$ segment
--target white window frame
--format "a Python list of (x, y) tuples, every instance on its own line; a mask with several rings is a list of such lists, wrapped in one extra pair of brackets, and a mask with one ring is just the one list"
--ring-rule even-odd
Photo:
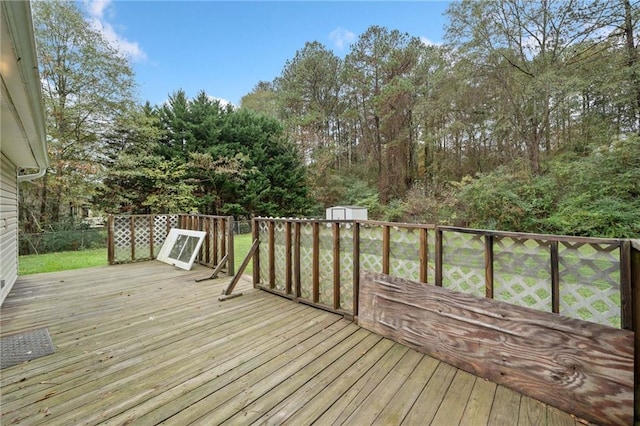
[[(206, 232), (181, 229), (175, 228), (171, 228), (156, 259), (185, 270), (191, 270), (193, 264), (206, 235)], [(192, 238), (198, 238), (194, 247)], [(191, 250), (190, 254), (187, 250)]]

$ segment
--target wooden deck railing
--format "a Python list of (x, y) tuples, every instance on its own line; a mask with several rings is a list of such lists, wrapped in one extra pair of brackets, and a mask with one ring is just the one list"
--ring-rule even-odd
[(127, 263), (155, 259), (161, 248), (171, 228), (176, 228), (202, 231), (206, 232), (205, 239), (196, 259), (198, 263), (212, 268), (217, 266), (223, 258), (227, 255), (227, 275), (234, 276), (233, 216), (215, 216), (191, 214), (176, 214), (174, 215), (110, 215), (108, 219), (108, 258), (109, 264)]
[[(536, 365), (541, 366), (537, 377), (542, 385), (533, 390), (505, 381), (524, 393), (554, 400), (554, 392), (567, 392), (568, 396), (558, 403), (561, 409), (573, 410), (603, 424), (625, 424), (632, 418), (640, 422), (640, 240), (571, 237), (494, 231), (442, 226), (364, 221), (335, 221), (273, 218), (255, 218), (253, 222), (253, 239), (259, 243), (253, 258), (253, 279), (255, 287), (350, 317), (358, 317), (361, 275), (372, 277), (367, 271), (445, 288), (483, 298), (487, 303), (496, 301), (541, 311), (538, 320), (532, 314), (532, 324), (541, 327), (541, 342), (547, 342), (544, 330), (556, 329), (562, 340), (574, 332), (596, 345), (603, 345), (602, 357), (592, 360), (581, 343), (564, 353), (545, 352)], [(569, 389), (583, 372), (619, 384), (620, 400), (612, 405), (607, 400), (609, 394), (590, 381), (575, 390)], [(389, 329), (398, 331), (405, 318), (371, 303), (365, 314), (377, 313), (379, 322)], [(615, 360), (626, 367), (620, 368), (621, 382), (613, 375), (609, 378), (599, 363), (604, 359), (609, 364)], [(455, 336), (459, 332), (460, 322), (445, 307), (444, 314), (437, 304), (431, 310), (444, 316)], [(510, 317), (507, 313), (521, 308), (492, 312), (490, 307), (481, 314), (507, 324)], [(470, 318), (467, 322), (474, 322), (480, 313), (476, 304), (471, 303)], [(616, 340), (616, 345), (606, 343), (593, 330)], [(561, 382), (544, 391), (548, 377)], [(417, 342), (417, 330), (411, 329), (409, 342)], [(521, 326), (516, 320), (512, 325), (502, 325), (494, 330)], [(576, 350), (582, 358), (575, 365), (571, 363)], [(476, 368), (480, 373), (487, 364), (480, 359)], [(372, 282), (384, 284), (383, 279), (374, 277)], [(524, 345), (533, 349), (535, 343), (530, 340)], [(564, 387), (562, 379), (565, 375), (569, 388)], [(627, 375), (633, 371), (632, 387)], [(503, 357), (498, 362), (511, 363)], [(633, 365), (627, 364), (630, 353)], [(524, 363), (517, 368), (529, 368)], [(577, 406), (572, 397), (580, 400)]]
[(256, 218), (253, 223), (254, 239), (259, 239), (259, 249), (254, 257), (254, 282), (256, 286), (307, 303), (347, 315), (358, 316), (358, 283), (361, 270), (377, 272), (430, 284), (466, 293), (619, 328), (633, 329), (632, 280), (632, 268), (638, 268), (631, 240), (621, 239), (588, 238), (492, 231), (442, 226), (368, 221), (336, 221), (270, 218)]

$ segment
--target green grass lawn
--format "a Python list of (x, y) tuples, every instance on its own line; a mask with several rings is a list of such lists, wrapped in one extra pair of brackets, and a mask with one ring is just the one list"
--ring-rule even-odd
[(77, 269), (99, 266), (104, 266), (108, 264), (107, 251), (106, 247), (99, 249), (94, 249), (78, 251), (73, 251), (28, 255), (19, 257), (19, 275), (26, 275), (38, 273), (59, 271)]
[[(235, 271), (237, 272), (250, 249), (252, 244), (252, 234), (243, 234), (239, 235), (234, 235), (234, 257)], [(252, 274), (252, 262), (250, 262), (244, 272), (244, 274)]]
[[(72, 251), (42, 254), (27, 255), (19, 257), (19, 275), (26, 275), (38, 273), (51, 272), (78, 269), (99, 266), (104, 266), (108, 264), (107, 251), (106, 247), (101, 249), (96, 249), (77, 251)], [(234, 235), (235, 259), (235, 270), (237, 271), (249, 250), (252, 242), (251, 234)], [(252, 264), (250, 263), (243, 273), (247, 274), (252, 274)]]

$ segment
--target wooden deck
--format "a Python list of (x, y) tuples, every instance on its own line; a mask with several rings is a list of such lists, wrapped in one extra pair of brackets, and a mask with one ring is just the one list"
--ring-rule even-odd
[(200, 266), (189, 273), (155, 261), (22, 277), (17, 283), (0, 311), (1, 336), (48, 326), (57, 353), (1, 371), (1, 424), (176, 424), (275, 424), (488, 425), (582, 425), (572, 416), (426, 356), (367, 331), (337, 315), (299, 304), (253, 288), (245, 281), (236, 288), (245, 295), (221, 303), (217, 299), (229, 278), (194, 283), (194, 278), (207, 276), (211, 271)]

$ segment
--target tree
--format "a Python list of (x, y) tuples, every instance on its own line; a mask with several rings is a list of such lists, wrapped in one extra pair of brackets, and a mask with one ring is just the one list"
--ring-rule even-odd
[[(589, 138), (596, 134), (583, 118), (592, 115), (594, 97), (602, 96), (605, 115), (612, 106), (616, 111), (604, 120), (618, 123), (612, 131), (616, 134), (633, 128), (624, 117), (635, 117), (636, 101), (623, 101), (633, 89), (636, 79), (625, 67), (616, 66), (624, 56), (621, 49), (612, 42), (615, 37), (610, 28), (620, 27), (627, 36), (633, 33), (626, 20), (633, 12), (618, 14), (610, 12), (612, 7), (626, 11), (624, 3), (602, 2), (598, 0), (544, 1), (501, 0), (494, 2), (478, 2), (466, 1), (452, 4), (448, 11), (451, 21), (448, 30), (448, 38), (457, 46), (460, 57), (473, 61), (477, 71), (468, 81), (470, 87), (482, 85), (494, 108), (487, 117), (489, 128), (494, 135), (500, 133), (512, 150), (525, 154), (534, 173), (541, 173), (541, 154), (572, 145), (584, 150), (589, 144)], [(634, 55), (629, 54), (627, 64), (630, 70), (635, 63)], [(584, 131), (575, 138), (573, 130), (580, 125)], [(606, 56), (608, 60), (598, 61)], [(598, 130), (603, 126), (598, 122)]]
[(243, 109), (227, 114), (219, 131), (220, 143), (211, 146), (207, 152), (214, 158), (234, 158), (241, 154), (243, 167), (245, 172), (242, 180), (227, 181), (227, 197), (223, 200), (222, 213), (227, 208), (233, 208), (235, 214), (243, 216), (285, 216), (304, 215), (309, 207), (304, 167), (295, 144), (286, 135), (281, 124), (277, 120)]
[(330, 149), (335, 153), (339, 152), (340, 135), (339, 102), (340, 87), (339, 78), (341, 67), (341, 60), (332, 52), (319, 42), (307, 42), (303, 48), (297, 51), (293, 59), (287, 61), (281, 74), (275, 81), (275, 85), (278, 91), (278, 101), (281, 115), (287, 125), (290, 136), (295, 139), (305, 158), (311, 162), (317, 150)]
[(254, 87), (250, 93), (242, 97), (241, 102), (241, 108), (245, 108), (257, 113), (264, 114), (273, 118), (278, 118), (279, 116), (277, 100), (277, 93), (271, 82), (259, 81)]
[(411, 185), (416, 168), (415, 155), (415, 130), (412, 117), (415, 104), (416, 82), (414, 70), (418, 63), (421, 43), (418, 39), (396, 30), (390, 31), (384, 27), (373, 26), (361, 35), (346, 58), (343, 76), (348, 103), (352, 116), (356, 117), (359, 133), (356, 137), (369, 159), (369, 164), (376, 170), (381, 203), (386, 204), (390, 199), (402, 197)]
[(113, 130), (106, 137), (110, 145), (108, 168), (93, 203), (108, 213), (120, 213), (124, 212), (141, 214), (154, 213), (173, 213), (190, 212), (196, 208), (197, 202), (194, 196), (194, 186), (189, 180), (188, 169), (184, 162), (173, 159), (167, 159), (160, 155), (159, 142), (163, 137), (159, 119), (148, 104), (141, 108), (131, 110), (125, 115), (117, 119)]
[(87, 203), (97, 184), (102, 162), (105, 134), (110, 131), (115, 118), (121, 115), (132, 106), (134, 82), (133, 73), (126, 57), (112, 47), (100, 33), (90, 27), (75, 3), (55, 0), (33, 3), (34, 22), (47, 120), (50, 167), (43, 179), (34, 186), (22, 187), (30, 195), (28, 203), (22, 207), (34, 212), (37, 222), (44, 223), (57, 222), (65, 212), (64, 208), (71, 206), (69, 214), (79, 205)]

